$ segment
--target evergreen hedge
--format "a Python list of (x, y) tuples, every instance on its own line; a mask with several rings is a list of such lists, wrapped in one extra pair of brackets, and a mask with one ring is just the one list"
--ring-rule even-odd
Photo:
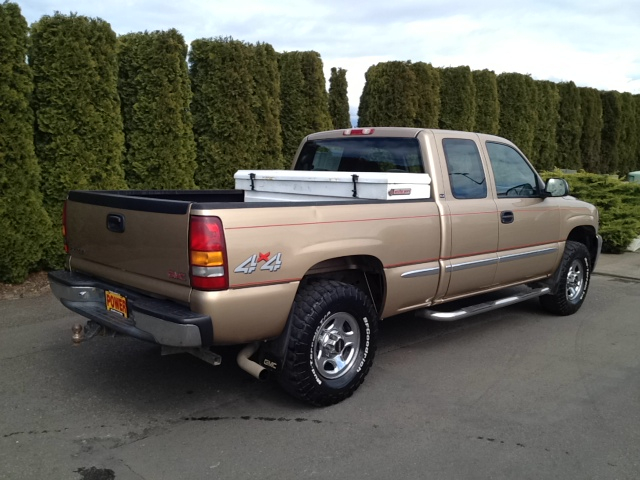
[(603, 126), (601, 134), (601, 171), (604, 173), (613, 173), (618, 172), (620, 164), (619, 159), (619, 145), (621, 137), (621, 104), (620, 93), (616, 91), (600, 92), (603, 111)]
[(333, 126), (328, 103), (328, 95), (326, 91), (323, 64), (319, 54), (313, 51), (303, 52), (294, 51), (280, 54), (279, 59), (279, 65), (281, 84), (281, 95), (282, 109), (280, 118), (282, 131), (284, 161), (287, 166), (291, 163), (301, 141), (308, 134), (319, 131), (331, 130)]
[(33, 141), (33, 114), (29, 102), (33, 87), (31, 70), (26, 63), (28, 36), (28, 25), (17, 4), (5, 2), (0, 4), (0, 193), (0, 282), (21, 283), (32, 270), (36, 269), (43, 258), (46, 245), (52, 240), (51, 222), (43, 207), (40, 189), (40, 169), (35, 155)]
[(427, 128), (438, 128), (438, 124), (441, 107), (441, 101), (440, 94), (441, 84), (440, 71), (428, 63), (418, 62), (412, 64), (411, 67), (416, 78), (416, 112), (413, 125), (416, 127)]
[(486, 70), (473, 71), (472, 76), (475, 89), (475, 93), (476, 105), (474, 130), (478, 132), (483, 133), (498, 135), (499, 131), (500, 106), (498, 94), (497, 77), (493, 71), (485, 69)]
[(475, 87), (471, 71), (468, 66), (442, 68), (440, 71), (441, 77), (441, 88), (440, 92), (441, 102), (441, 109), (439, 123), (440, 128), (447, 129), (469, 131), (473, 131), (475, 124), (476, 103), (475, 102)]
[(221, 37), (214, 39), (199, 39), (192, 42), (189, 55), (191, 83), (193, 94), (192, 110), (195, 136), (197, 145), (197, 159), (196, 182), (199, 187), (206, 189), (215, 188), (219, 189), (230, 188), (234, 186), (233, 174), (239, 169), (257, 168), (257, 125), (254, 113), (254, 84), (252, 68), (253, 64), (253, 47), (241, 41)]
[(581, 106), (580, 91), (573, 82), (563, 82), (558, 85), (558, 89), (560, 94), (559, 115), (559, 119), (556, 136), (558, 148), (557, 157), (557, 166), (566, 169), (577, 169), (582, 168), (580, 156), (580, 141), (583, 121), (582, 117)]
[[(44, 204), (55, 227), (56, 232), (60, 231), (62, 205), (69, 191), (75, 189), (115, 189), (126, 188), (122, 163), (124, 139), (117, 84), (118, 69), (116, 51), (116, 36), (108, 23), (100, 19), (57, 13), (53, 16), (45, 16), (31, 26), (31, 46), (28, 56), (34, 77), (33, 107), (35, 115), (35, 150), (42, 169), (42, 189), (44, 196)], [(56, 234), (56, 242), (47, 256), (50, 263), (57, 264), (63, 259), (62, 237)]]
[(359, 126), (384, 126), (407, 127), (414, 126), (418, 107), (417, 81), (415, 72), (410, 62), (394, 61), (380, 63), (369, 68), (366, 75), (367, 84), (362, 94), (358, 113), (359, 117)]
[(264, 43), (258, 43), (254, 48), (253, 72), (255, 101), (253, 108), (257, 126), (257, 148), (256, 157), (259, 163), (259, 168), (266, 169), (280, 169), (289, 167), (289, 162), (285, 162), (282, 153), (283, 144), (282, 139), (282, 131), (280, 122), (281, 102), (281, 89), (280, 74), (278, 66), (278, 55), (270, 44)]
[(278, 62), (281, 85), (281, 111), (280, 118), (283, 144), (282, 148), (285, 164), (289, 164), (292, 160), (302, 139), (308, 132), (304, 110), (305, 106), (305, 79), (302, 70), (302, 60), (300, 52), (286, 52), (279, 55)]
[(636, 110), (636, 105), (632, 93), (625, 92), (620, 94), (621, 112), (620, 110), (621, 121), (620, 138), (618, 151), (619, 157), (618, 174), (624, 174), (633, 170), (637, 163), (637, 143), (640, 136), (638, 130), (640, 127), (640, 119)]
[(534, 156), (534, 141), (538, 120), (537, 107), (537, 89), (535, 83), (530, 76), (517, 73), (502, 73), (497, 77), (500, 106), (500, 112), (499, 131), (500, 135), (512, 141), (529, 157)]
[(342, 129), (351, 128), (347, 90), (348, 85), (347, 82), (345, 69), (332, 67), (331, 69), (329, 95), (329, 112), (331, 116), (334, 129)]
[(581, 102), (582, 124), (580, 142), (581, 165), (586, 171), (594, 173), (606, 173), (602, 168), (600, 155), (601, 145), (601, 133), (603, 126), (603, 116), (602, 103), (599, 91), (593, 88), (585, 88), (579, 88)]
[(192, 97), (186, 60), (187, 47), (181, 34), (174, 30), (164, 31), (133, 33), (119, 37), (118, 59), (119, 63), (119, 89), (125, 137), (126, 152), (124, 162), (125, 177), (129, 187), (133, 189), (195, 189), (194, 173), (196, 167), (192, 117), (189, 109)]
[(557, 162), (557, 147), (556, 132), (559, 116), (559, 108), (560, 96), (557, 88), (557, 84), (549, 81), (535, 81), (537, 97), (537, 105), (536, 112), (537, 118), (533, 144), (530, 159), (536, 168), (541, 170), (554, 168)]

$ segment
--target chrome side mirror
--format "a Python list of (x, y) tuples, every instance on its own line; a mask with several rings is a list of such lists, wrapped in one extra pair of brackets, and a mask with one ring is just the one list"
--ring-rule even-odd
[(560, 197), (568, 195), (570, 191), (568, 182), (564, 179), (556, 178), (551, 178), (547, 180), (544, 192), (547, 196), (556, 197)]

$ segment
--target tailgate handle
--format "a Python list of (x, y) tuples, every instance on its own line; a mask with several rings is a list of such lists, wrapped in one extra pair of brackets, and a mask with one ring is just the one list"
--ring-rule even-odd
[(119, 233), (123, 233), (125, 229), (125, 219), (124, 215), (118, 214), (107, 214), (107, 229), (112, 232)]

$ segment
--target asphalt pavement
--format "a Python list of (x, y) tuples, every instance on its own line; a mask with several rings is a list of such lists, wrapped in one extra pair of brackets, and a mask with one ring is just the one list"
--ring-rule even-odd
[(189, 355), (160, 356), (158, 347), (126, 337), (100, 337), (73, 347), (70, 327), (80, 319), (49, 294), (0, 302), (0, 480), (126, 480), (225, 479), (254, 478), (264, 480), (340, 477), (379, 479), (398, 478), (529, 480), (640, 479), (640, 364), (638, 312), (640, 308), (640, 252), (600, 256), (583, 309), (567, 318), (548, 315), (532, 300), (457, 322), (430, 322), (408, 314), (382, 323), (377, 359), (366, 381), (350, 400), (319, 410), (287, 396), (274, 381), (260, 382), (241, 371), (234, 361), (236, 349), (223, 349), (224, 364), (215, 368)]

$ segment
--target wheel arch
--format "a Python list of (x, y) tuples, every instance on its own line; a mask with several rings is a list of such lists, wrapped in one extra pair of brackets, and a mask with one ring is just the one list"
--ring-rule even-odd
[(339, 281), (353, 285), (361, 289), (370, 297), (378, 312), (382, 312), (386, 297), (386, 278), (382, 262), (377, 257), (369, 255), (352, 255), (328, 259), (318, 263), (308, 269), (303, 278), (301, 285), (311, 280), (320, 278)]
[(595, 263), (598, 255), (598, 244), (596, 231), (594, 227), (590, 226), (577, 226), (572, 229), (567, 238), (567, 241), (575, 241), (584, 244), (589, 252), (592, 267)]

